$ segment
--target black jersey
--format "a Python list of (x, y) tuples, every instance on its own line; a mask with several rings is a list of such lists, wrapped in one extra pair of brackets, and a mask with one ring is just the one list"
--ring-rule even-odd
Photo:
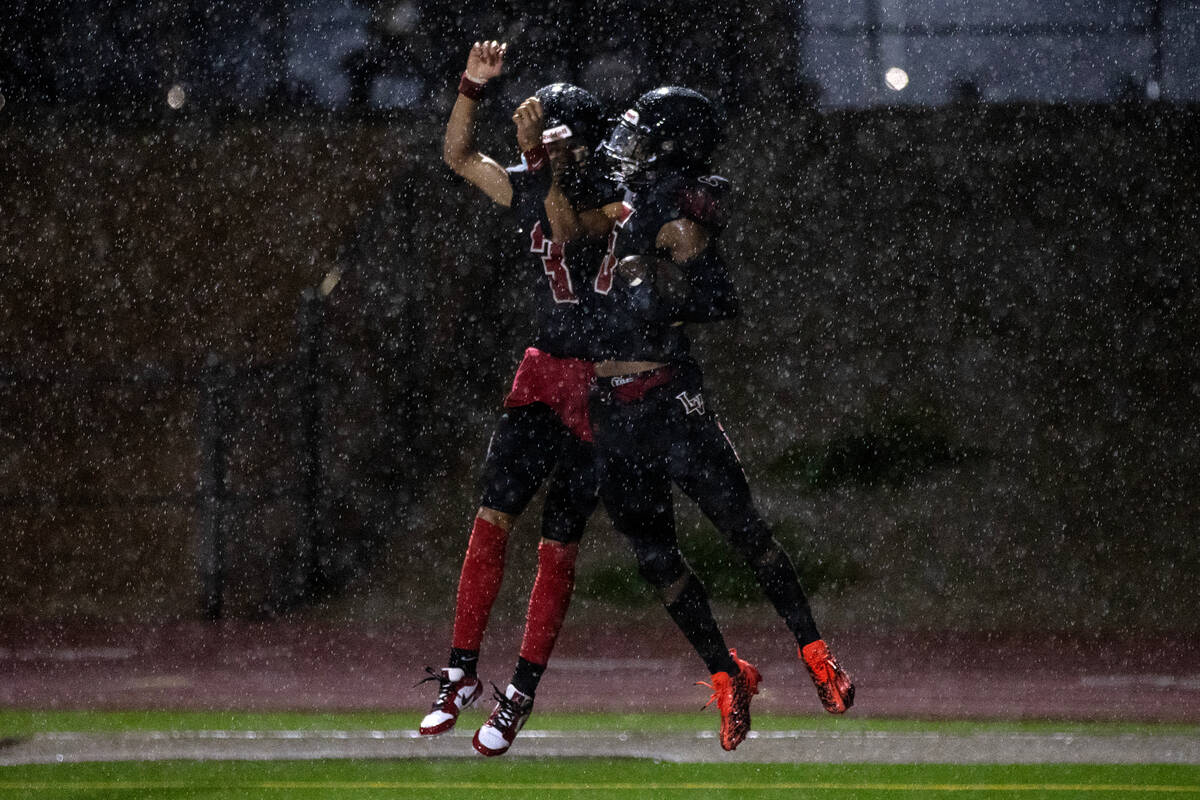
[(595, 360), (598, 355), (593, 320), (593, 279), (606, 251), (603, 240), (581, 240), (564, 244), (551, 240), (551, 229), (544, 203), (550, 184), (549, 165), (534, 173), (522, 164), (507, 169), (513, 192), (511, 205), (524, 246), (531, 255), (535, 269), (530, 282), (535, 309), (536, 331), (533, 346), (556, 357)]
[(733, 313), (708, 313), (703, 310), (736, 306), (736, 294), (721, 259), (715, 255), (716, 241), (710, 243), (706, 256), (681, 265), (689, 280), (692, 294), (687, 303), (663, 313), (663, 306), (650, 283), (632, 284), (614, 273), (619, 260), (629, 255), (650, 255), (669, 260), (670, 256), (655, 245), (662, 226), (679, 219), (692, 219), (717, 234), (724, 225), (720, 200), (729, 183), (721, 177), (672, 174), (642, 190), (626, 190), (622, 217), (616, 222), (609, 241), (609, 250), (594, 283), (597, 307), (596, 322), (602, 358), (619, 360), (672, 362), (686, 359), (691, 346), (682, 323), (729, 317)]

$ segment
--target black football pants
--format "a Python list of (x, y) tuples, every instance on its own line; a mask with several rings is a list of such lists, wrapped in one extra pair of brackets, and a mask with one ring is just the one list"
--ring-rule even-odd
[(597, 473), (593, 447), (572, 434), (551, 408), (541, 402), (506, 409), (492, 435), (484, 465), (482, 506), (516, 516), (521, 514), (542, 484), (549, 478), (543, 513), (542, 534), (544, 538), (565, 544), (577, 543), (583, 536), (587, 521), (597, 505)]
[(672, 482), (694, 501), (749, 565), (761, 587), (801, 645), (820, 638), (791, 561), (755, 507), (746, 476), (733, 447), (711, 408), (705, 406), (699, 369), (680, 365), (671, 381), (651, 389), (639, 400), (624, 402), (610, 379), (599, 379), (592, 393), (591, 412), (600, 470), (600, 495), (616, 528), (627, 537), (635, 553), (641, 575), (657, 589), (674, 584), (688, 569), (678, 545), (672, 498)]

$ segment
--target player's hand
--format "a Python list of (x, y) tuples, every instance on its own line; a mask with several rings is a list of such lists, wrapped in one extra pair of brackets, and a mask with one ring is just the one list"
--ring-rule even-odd
[(530, 97), (521, 103), (514, 113), (512, 118), (516, 126), (516, 133), (518, 145), (522, 152), (529, 150), (541, 143), (544, 125), (542, 105), (536, 97)]
[(507, 43), (501, 43), (494, 41), (478, 42), (474, 43), (469, 54), (466, 71), (469, 78), (479, 83), (483, 83), (501, 74), (503, 63), (503, 58), (507, 48)]

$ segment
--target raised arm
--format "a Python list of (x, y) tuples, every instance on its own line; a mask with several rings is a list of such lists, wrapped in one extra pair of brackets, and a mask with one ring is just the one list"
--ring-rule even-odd
[(557, 242), (566, 242), (578, 237), (576, 216), (568, 201), (557, 184), (556, 171), (550, 152), (543, 141), (544, 121), (544, 110), (540, 101), (536, 96), (531, 96), (522, 102), (512, 115), (518, 148), (522, 153), (529, 173), (539, 179), (545, 193), (544, 204), (551, 226), (550, 237)]
[(460, 83), (460, 90), (446, 128), (443, 146), (443, 159), (452, 170), (480, 189), (493, 201), (505, 207), (512, 205), (512, 186), (504, 166), (475, 149), (475, 128), (478, 102), (486, 82), (500, 74), (507, 45), (492, 41), (474, 44), (469, 54), (467, 66)]
[[(562, 169), (561, 156), (556, 157), (543, 141), (544, 123), (544, 110), (540, 101), (535, 95), (520, 103), (513, 115), (518, 146), (524, 155), (526, 164), (531, 173), (540, 174), (545, 182), (544, 207), (551, 226), (551, 238), (555, 241), (564, 243), (588, 235), (577, 212), (559, 185), (559, 177)], [(604, 233), (608, 226), (605, 222)]]

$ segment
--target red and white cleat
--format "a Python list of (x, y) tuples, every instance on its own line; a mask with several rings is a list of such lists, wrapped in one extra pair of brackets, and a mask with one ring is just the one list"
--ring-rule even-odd
[(422, 719), (419, 729), (419, 734), (425, 736), (441, 734), (453, 728), (461, 710), (473, 704), (483, 693), (482, 685), (478, 678), (467, 676), (463, 670), (458, 668), (444, 668), (436, 672), (431, 667), (425, 667), (430, 676), (420, 682), (435, 680), (439, 683), (439, 691), (429, 713)]
[(485, 724), (478, 729), (473, 738), (473, 747), (484, 756), (499, 756), (507, 751), (531, 714), (534, 698), (524, 694), (510, 684), (503, 694), (493, 685), (495, 697), (497, 704)]

